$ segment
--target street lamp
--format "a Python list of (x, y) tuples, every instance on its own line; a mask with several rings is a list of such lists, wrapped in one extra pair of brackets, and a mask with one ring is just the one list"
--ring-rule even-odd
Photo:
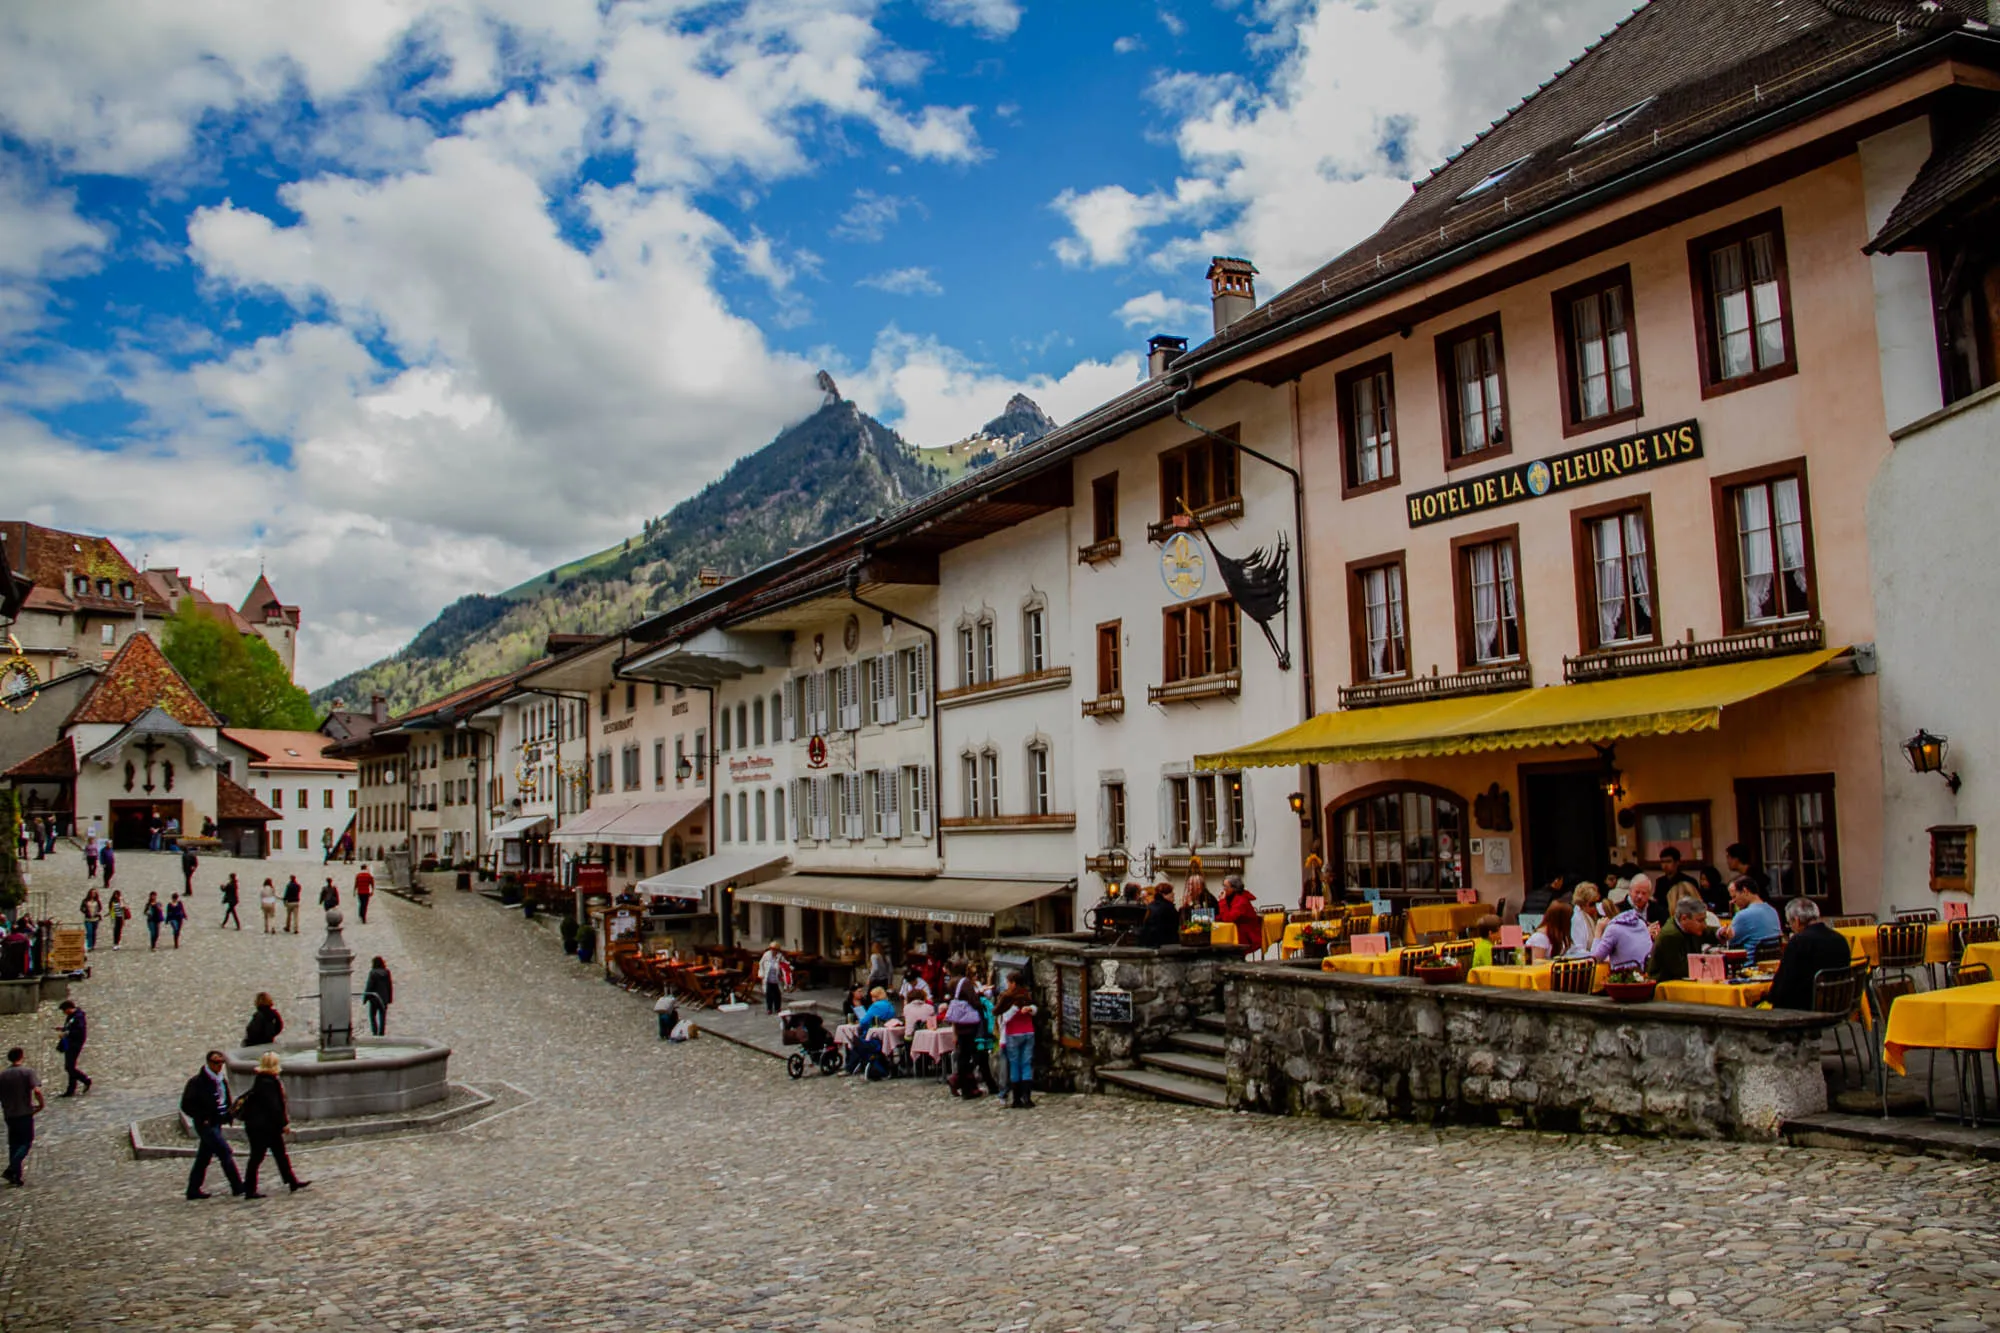
[(1904, 748), (1913, 770), (1918, 773), (1940, 773), (1952, 794), (1957, 794), (1961, 786), (1961, 778), (1956, 772), (1945, 769), (1948, 741), (1945, 736), (1931, 734), (1921, 727), (1916, 734), (1904, 743)]
[(692, 776), (694, 770), (691, 761), (683, 754), (677, 759), (676, 772), (677, 779), (684, 782)]
[(1311, 821), (1307, 815), (1305, 797), (1303, 793), (1295, 791), (1287, 797), (1288, 804), (1291, 810), (1300, 820), (1301, 827), (1308, 827)]

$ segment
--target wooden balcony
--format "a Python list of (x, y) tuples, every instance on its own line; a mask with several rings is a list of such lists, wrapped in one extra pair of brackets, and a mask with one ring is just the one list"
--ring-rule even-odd
[(1431, 675), (1389, 681), (1365, 683), (1338, 689), (1338, 705), (1341, 710), (1359, 709), (1430, 700), (1510, 691), (1532, 687), (1532, 671), (1524, 661), (1450, 675)]
[(941, 820), (941, 827), (948, 832), (982, 832), (999, 833), (1074, 829), (1077, 816), (1073, 813), (1064, 813), (947, 817)]
[(1147, 686), (1148, 704), (1168, 704), (1190, 702), (1213, 698), (1233, 698), (1240, 694), (1241, 686), (1241, 669), (1188, 678), (1160, 686)]
[(1672, 644), (1611, 648), (1563, 659), (1566, 684), (1748, 661), (1823, 649), (1825, 637), (1823, 622), (1804, 621), (1705, 640), (1690, 639)]
[[(1194, 511), (1196, 518), (1205, 526), (1241, 518), (1246, 510), (1241, 496), (1215, 503)], [(1155, 544), (1161, 542), (1178, 532), (1194, 532), (1193, 524), (1185, 525), (1171, 518), (1147, 524), (1147, 540)]]
[(1081, 703), (1081, 715), (1087, 717), (1114, 717), (1122, 715), (1125, 710), (1125, 701), (1122, 692), (1083, 699)]
[(1071, 679), (1071, 667), (1060, 666), (993, 679), (942, 691), (938, 695), (938, 708), (952, 708), (983, 700), (1011, 697), (1048, 690), (1067, 689)]
[(1116, 558), (1122, 553), (1122, 541), (1118, 536), (1114, 536), (1078, 548), (1078, 560), (1080, 564), (1093, 565)]

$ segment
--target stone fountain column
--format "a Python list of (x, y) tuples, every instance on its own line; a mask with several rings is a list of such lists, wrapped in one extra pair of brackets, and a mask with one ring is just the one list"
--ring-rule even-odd
[(353, 1059), (355, 1055), (351, 1010), (352, 998), (351, 976), (353, 956), (342, 935), (343, 913), (337, 906), (325, 912), (326, 936), (317, 953), (320, 1003), (319, 1045), (321, 1060)]

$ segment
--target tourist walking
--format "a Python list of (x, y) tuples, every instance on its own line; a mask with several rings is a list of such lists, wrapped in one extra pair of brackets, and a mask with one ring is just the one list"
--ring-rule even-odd
[(871, 990), (876, 987), (889, 988), (893, 979), (891, 966), (882, 945), (875, 944), (871, 946), (868, 971), (865, 984)]
[(7, 1051), (7, 1067), (0, 1071), (0, 1116), (4, 1116), (8, 1146), (8, 1162), (3, 1178), (16, 1187), (24, 1186), (23, 1167), (34, 1140), (34, 1117), (45, 1109), (46, 1103), (39, 1077), (35, 1071), (25, 1065), (25, 1050), (17, 1046)]
[(374, 956), (364, 986), (363, 999), (367, 1009), (371, 1035), (386, 1036), (386, 1015), (388, 1007), (393, 1003), (393, 979), (385, 960), (380, 956)]
[(340, 900), (337, 888), (329, 876), (319, 894), (319, 904), (324, 911), (331, 911), (339, 906)]
[(165, 918), (173, 937), (173, 947), (178, 950), (182, 930), (187, 920), (187, 911), (179, 893), (171, 894), (165, 910)]
[(33, 822), (32, 840), (37, 860), (46, 859), (46, 854), (48, 847), (48, 824), (40, 817), (36, 817)]
[(773, 940), (759, 959), (757, 965), (757, 975), (762, 985), (768, 1015), (775, 1015), (782, 1009), (784, 991), (790, 981), (790, 966), (778, 944)]
[(225, 910), (218, 928), (224, 928), (233, 921), (237, 930), (242, 930), (240, 918), (238, 911), (240, 900), (240, 888), (236, 874), (232, 873), (221, 887), (221, 897)]
[(193, 1125), (198, 1145), (187, 1182), (186, 1197), (191, 1200), (211, 1197), (203, 1187), (211, 1160), (218, 1161), (233, 1194), (242, 1195), (245, 1189), (231, 1146), (223, 1136), (222, 1127), (232, 1118), (231, 1101), (225, 1075), (226, 1058), (220, 1050), (209, 1050), (201, 1069), (184, 1086), (179, 1110)]
[(96, 888), (93, 884), (87, 891), (80, 904), (79, 912), (84, 924), (87, 951), (95, 951), (99, 926), (105, 912), (104, 905)]
[(1009, 974), (1008, 987), (994, 1002), (1002, 1037), (1002, 1046), (1007, 1078), (1010, 1109), (1034, 1109), (1031, 1098), (1033, 1074), (1035, 1004), (1022, 972), (1016, 971)]
[(192, 848), (182, 848), (180, 862), (184, 880), (183, 895), (191, 900), (192, 896), (192, 881), (200, 860)]
[[(355, 896), (359, 921), (364, 924), (367, 922), (370, 903), (374, 892), (374, 878), (365, 864), (356, 874), (353, 884), (353, 891)], [(532, 915), (531, 907), (528, 914)]]
[(292, 875), (288, 879), (282, 895), (285, 910), (284, 931), (288, 933), (298, 933), (298, 915), (302, 894), (302, 888), (296, 876)]
[(945, 1019), (955, 1030), (953, 1094), (968, 1100), (977, 1099), (982, 1094), (979, 1084), (979, 1060), (978, 1045), (983, 1019), (979, 1003), (978, 987), (969, 964), (961, 964), (959, 972), (951, 987)]
[(264, 933), (276, 933), (275, 924), (275, 916), (279, 900), (277, 891), (272, 880), (266, 877), (260, 891), (260, 905)]
[(122, 949), (122, 937), (126, 924), (131, 918), (132, 912), (122, 895), (122, 891), (113, 890), (106, 908), (111, 925), (113, 950)]
[(111, 888), (117, 865), (115, 848), (107, 838), (99, 842), (99, 869), (101, 873), (102, 886), (107, 890)]
[(243, 1045), (250, 1046), (268, 1045), (276, 1041), (284, 1026), (283, 1019), (276, 1009), (273, 997), (268, 992), (259, 992), (254, 998), (253, 1014), (246, 1026)]
[(259, 1059), (252, 1085), (237, 1101), (235, 1111), (249, 1141), (250, 1155), (244, 1179), (243, 1197), (252, 1199), (265, 1197), (257, 1189), (259, 1172), (266, 1155), (272, 1159), (282, 1180), (292, 1192), (306, 1188), (311, 1182), (299, 1179), (291, 1164), (283, 1138), (289, 1127), (288, 1102), (280, 1079), (281, 1061), (277, 1052), (267, 1052)]
[(77, 1095), (79, 1083), (86, 1094), (94, 1081), (79, 1068), (80, 1055), (88, 1039), (88, 1021), (84, 1010), (73, 1000), (66, 999), (58, 1006), (64, 1020), (58, 1031), (57, 1051), (63, 1055), (67, 1086), (63, 1096), (68, 1097)]
[(142, 910), (150, 941), (149, 948), (156, 951), (162, 924), (165, 918), (164, 910), (158, 899), (157, 892), (150, 892)]
[(98, 872), (99, 856), (99, 839), (93, 831), (86, 837), (83, 848), (83, 853), (86, 865), (87, 880), (95, 880)]

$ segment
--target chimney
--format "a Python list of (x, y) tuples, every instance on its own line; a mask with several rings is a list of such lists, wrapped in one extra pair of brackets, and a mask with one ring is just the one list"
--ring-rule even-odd
[(1214, 332), (1220, 334), (1255, 308), (1254, 276), (1257, 271), (1249, 261), (1239, 258), (1215, 256), (1206, 275), (1211, 283)]
[(1167, 335), (1155, 335), (1148, 340), (1148, 357), (1149, 379), (1164, 375), (1176, 359), (1186, 351), (1188, 342), (1186, 338)]
[(371, 715), (373, 722), (377, 725), (385, 724), (388, 719), (387, 702), (386, 695), (378, 692), (373, 694), (371, 698)]

